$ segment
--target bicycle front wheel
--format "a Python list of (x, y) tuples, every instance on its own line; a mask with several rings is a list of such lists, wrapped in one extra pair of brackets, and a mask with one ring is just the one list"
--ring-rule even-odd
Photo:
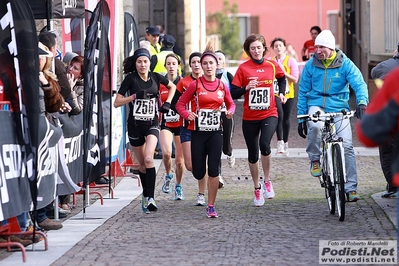
[(336, 206), (340, 222), (341, 220), (342, 222), (345, 218), (345, 206), (346, 200), (344, 186), (345, 185), (344, 174), (343, 164), (341, 152), (341, 146), (338, 144), (334, 144), (333, 147), (333, 172), (335, 192), (336, 202)]
[(331, 182), (330, 178), (325, 170), (323, 168), (322, 175), (322, 180), (325, 191), (325, 197), (326, 197), (330, 213), (331, 214), (335, 214), (336, 204), (335, 192), (334, 187)]

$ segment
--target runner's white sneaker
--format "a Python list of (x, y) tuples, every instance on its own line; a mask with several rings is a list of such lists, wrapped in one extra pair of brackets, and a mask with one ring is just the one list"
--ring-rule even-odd
[(271, 199), (275, 197), (275, 193), (273, 188), (272, 183), (271, 181), (266, 181), (268, 182), (264, 182), (264, 197), (268, 199)]
[(219, 175), (218, 179), (219, 177), (219, 186), (218, 187), (219, 189), (224, 187), (224, 181), (221, 175)]
[(171, 174), (167, 175), (165, 175), (164, 183), (162, 187), (162, 192), (166, 193), (170, 193), (172, 192), (171, 181), (173, 177), (173, 175)]
[(228, 164), (231, 168), (235, 165), (235, 157), (233, 153), (232, 152), (231, 156), (227, 156), (227, 160)]
[(285, 144), (284, 142), (284, 155), (288, 157), (289, 156), (288, 143), (287, 141)]
[(277, 146), (276, 155), (280, 155), (284, 154), (284, 142), (282, 139), (281, 141), (277, 141)]
[(254, 192), (255, 197), (254, 200), (254, 205), (257, 207), (263, 206), (265, 201), (264, 199), (263, 192), (263, 186), (264, 185), (260, 184), (261, 189), (255, 189)]
[(196, 206), (205, 206), (206, 204), (205, 198), (204, 194), (202, 194), (198, 193), (197, 197)]

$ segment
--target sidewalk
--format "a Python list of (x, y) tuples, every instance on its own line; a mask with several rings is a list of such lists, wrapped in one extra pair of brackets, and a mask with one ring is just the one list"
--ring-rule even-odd
[[(49, 250), (44, 252), (42, 242), (35, 245), (36, 251), (27, 251), (27, 265), (172, 265), (235, 265), (239, 264), (252, 265), (318, 265), (318, 240), (329, 239), (364, 239), (383, 240), (396, 239), (396, 232), (393, 224), (396, 224), (396, 200), (381, 199), (379, 190), (384, 187), (376, 149), (356, 148), (360, 180), (359, 191), (362, 199), (356, 203), (347, 203), (345, 222), (339, 222), (337, 216), (329, 215), (323, 191), (308, 173), (307, 158), (304, 158), (304, 149), (290, 149), (290, 157), (273, 157), (271, 171), (277, 198), (267, 201), (263, 207), (257, 208), (253, 207), (252, 181), (250, 180), (245, 150), (235, 149), (236, 163), (235, 168), (229, 168), (223, 159), (222, 173), (226, 183), (225, 188), (219, 190), (216, 206), (220, 216), (216, 219), (206, 218), (204, 207), (193, 206), (196, 198), (196, 182), (189, 172), (184, 174), (183, 185), (186, 200), (177, 202), (172, 200), (173, 194), (162, 194), (161, 189), (164, 168), (160, 160), (156, 160), (158, 172), (157, 176), (156, 197), (160, 209), (157, 213), (145, 214), (141, 212), (140, 196), (141, 188), (137, 186), (137, 180), (129, 177), (123, 178), (115, 189), (115, 199), (105, 199), (105, 205), (100, 205), (99, 201), (86, 209), (85, 220), (82, 213), (63, 221), (64, 229), (48, 232)], [(0, 265), (22, 265), (21, 252), (15, 252), (0, 261)]]

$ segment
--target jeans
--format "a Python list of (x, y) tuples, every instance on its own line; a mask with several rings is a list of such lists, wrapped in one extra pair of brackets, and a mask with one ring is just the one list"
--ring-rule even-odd
[(47, 219), (46, 211), (45, 208), (41, 208), (43, 209), (37, 209), (36, 212), (36, 219), (37, 223), (40, 223)]
[[(335, 121), (337, 121), (336, 126), (338, 136), (342, 138), (343, 142), (345, 161), (345, 167), (347, 182), (345, 185), (345, 192), (348, 193), (351, 191), (356, 191), (357, 187), (357, 179), (356, 160), (354, 151), (352, 143), (352, 132), (350, 123), (350, 119), (342, 119), (338, 116)], [(310, 121), (309, 123), (308, 136), (307, 134), (308, 142), (306, 151), (310, 160), (313, 161), (320, 161), (321, 152), (321, 146), (320, 148), (321, 140), (322, 130), (324, 123), (320, 121), (316, 123)], [(325, 112), (322, 108), (315, 106), (309, 107), (309, 114), (312, 114), (318, 111)]]
[(20, 228), (22, 232), (26, 231), (27, 226), (27, 222), (26, 213), (23, 213), (17, 216), (17, 217)]

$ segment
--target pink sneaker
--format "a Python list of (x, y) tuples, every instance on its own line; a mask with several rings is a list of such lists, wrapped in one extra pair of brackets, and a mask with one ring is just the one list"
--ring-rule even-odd
[(216, 211), (215, 210), (213, 205), (208, 205), (207, 210), (208, 219), (209, 218), (214, 218), (218, 217), (218, 215)]

